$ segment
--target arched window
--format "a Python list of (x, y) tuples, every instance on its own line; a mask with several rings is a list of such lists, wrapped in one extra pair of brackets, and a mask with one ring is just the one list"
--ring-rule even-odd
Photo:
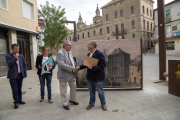
[(117, 17), (117, 10), (115, 13), (115, 20)]
[(147, 30), (149, 30), (149, 22), (147, 22)]
[(94, 38), (96, 35), (96, 31), (94, 31)]
[(150, 15), (152, 18), (152, 11), (150, 9)]
[(147, 16), (148, 14), (148, 7), (147, 9)]
[(120, 16), (123, 17), (123, 10), (120, 10)]
[(144, 13), (144, 6), (142, 6), (142, 13)]
[(88, 39), (90, 37), (90, 33), (88, 31)]
[(109, 21), (109, 17), (107, 13), (106, 16), (106, 21)]
[(132, 29), (135, 29), (135, 21), (132, 21)]
[(84, 40), (84, 33), (82, 35)]
[(131, 6), (131, 14), (134, 14), (134, 6)]
[(102, 29), (100, 29), (100, 35), (102, 35)]

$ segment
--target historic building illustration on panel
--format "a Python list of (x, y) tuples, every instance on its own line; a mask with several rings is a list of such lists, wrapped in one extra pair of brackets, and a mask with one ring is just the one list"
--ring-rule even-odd
[[(141, 87), (141, 58), (140, 39), (128, 39), (124, 40), (110, 40), (112, 41), (104, 40), (97, 40), (97, 49), (103, 52), (105, 59), (106, 63), (105, 72), (105, 79), (103, 83), (104, 87), (107, 88), (124, 88)], [(88, 42), (89, 41), (80, 41), (78, 42), (72, 42), (73, 46), (72, 51), (74, 56), (76, 60), (77, 65), (81, 65), (83, 62), (84, 58), (89, 52), (85, 46), (87, 46)], [(83, 69), (83, 70), (78, 71), (76, 79), (78, 88), (87, 88), (87, 81), (86, 77), (87, 73), (87, 69)]]

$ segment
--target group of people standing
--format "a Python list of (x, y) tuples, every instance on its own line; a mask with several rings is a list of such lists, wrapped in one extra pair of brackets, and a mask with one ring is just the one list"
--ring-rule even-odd
[[(106, 65), (105, 59), (103, 53), (97, 49), (97, 45), (95, 41), (89, 41), (87, 47), (90, 52), (87, 55), (87, 56), (95, 58), (99, 60), (97, 66), (85, 66), (83, 65), (77, 66), (73, 58), (72, 52), (71, 51), (72, 45), (70, 41), (64, 41), (63, 43), (63, 47), (58, 53), (56, 58), (58, 67), (57, 76), (58, 81), (59, 79), (60, 93), (62, 104), (64, 109), (69, 110), (67, 95), (67, 88), (69, 83), (70, 89), (70, 98), (69, 102), (73, 104), (73, 105), (77, 105), (79, 104), (76, 100), (76, 82), (75, 73), (80, 70), (86, 68), (87, 68), (87, 78), (88, 88), (90, 96), (89, 105), (85, 108), (88, 110), (94, 107), (96, 95), (95, 93), (97, 88), (99, 98), (101, 102), (102, 108), (103, 110), (107, 110), (106, 102), (103, 87), (103, 81), (105, 78), (105, 73), (104, 69)], [(25, 104), (25, 103), (22, 99), (22, 86), (23, 78), (27, 78), (27, 71), (26, 66), (25, 59), (23, 55), (19, 54), (19, 45), (14, 43), (11, 47), (13, 52), (7, 55), (6, 58), (7, 63), (9, 67), (7, 78), (9, 78), (10, 83), (12, 91), (14, 102), (14, 108), (17, 109), (19, 104)], [(48, 49), (47, 47), (43, 47), (42, 51), (42, 55), (37, 56), (36, 63), (37, 73), (39, 77), (41, 95), (40, 102), (43, 102), (44, 98), (44, 94), (45, 80), (46, 82), (47, 89), (48, 95), (48, 99), (49, 103), (53, 103), (51, 96), (51, 87), (52, 75), (52, 71), (55, 67), (55, 64), (47, 70), (42, 64), (51, 56), (48, 56)]]

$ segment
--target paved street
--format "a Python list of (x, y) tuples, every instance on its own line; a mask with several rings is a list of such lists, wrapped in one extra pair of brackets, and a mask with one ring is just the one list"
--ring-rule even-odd
[[(23, 99), (26, 103), (25, 105), (20, 105), (18, 109), (14, 109), (13, 103), (12, 92), (10, 87), (9, 80), (5, 77), (0, 78), (0, 120), (180, 120), (180, 97), (178, 97), (168, 94), (168, 90), (167, 81), (159, 83), (153, 83), (159, 81), (158, 72), (159, 63), (158, 59), (158, 55), (148, 54), (143, 56), (143, 79), (144, 79), (143, 83), (144, 87), (142, 91), (141, 90), (137, 91), (132, 90), (130, 91), (105, 91), (106, 99), (108, 110), (104, 112), (101, 108), (100, 102), (97, 95), (96, 104), (92, 109), (88, 110), (85, 109), (88, 104), (89, 99), (89, 95), (88, 91), (77, 91), (77, 100), (80, 104), (77, 106), (71, 104), (69, 105), (70, 109), (69, 111), (63, 109), (60, 99), (59, 83), (57, 79), (57, 66), (53, 72), (52, 87), (52, 99), (55, 103), (49, 104), (47, 98), (47, 94), (46, 94), (44, 102), (39, 102), (40, 96), (40, 89), (38, 77), (35, 71), (28, 71), (28, 78), (24, 79), (22, 91), (24, 92)], [(180, 55), (169, 55), (166, 59), (180, 59)]]

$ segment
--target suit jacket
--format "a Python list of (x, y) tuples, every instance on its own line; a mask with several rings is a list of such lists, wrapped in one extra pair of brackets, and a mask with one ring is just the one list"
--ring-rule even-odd
[[(61, 80), (62, 81), (66, 82), (70, 81), (75, 74), (71, 71), (73, 71), (73, 65), (72, 67), (68, 56), (65, 49), (61, 49), (58, 53), (56, 58), (57, 58), (58, 69), (57, 74), (57, 79)], [(74, 62), (73, 56), (71, 51), (69, 51), (69, 55), (71, 56), (72, 60), (72, 61), (74, 64), (75, 65), (76, 65), (75, 60)]]
[(23, 77), (27, 77), (27, 69), (25, 59), (23, 55), (21, 54), (20, 53), (18, 59), (15, 57), (13, 53), (9, 53), (11, 54), (7, 54), (6, 57), (6, 61), (9, 68), (7, 76), (7, 78), (12, 79), (16, 79), (18, 75), (18, 66), (16, 62), (19, 58), (20, 71), (21, 70)]
[[(87, 67), (87, 76), (87, 80), (94, 82), (101, 81), (105, 79), (105, 73), (104, 69), (106, 66), (106, 64), (104, 56), (102, 52), (96, 49), (96, 50), (92, 56), (92, 58), (100, 59), (99, 60), (97, 66), (92, 66), (92, 70)], [(82, 65), (80, 65), (80, 69), (82, 69), (86, 68), (86, 66)], [(86, 55), (88, 56), (91, 54), (89, 53)]]
[[(42, 71), (42, 68), (39, 69), (38, 66), (40, 65), (40, 66), (42, 66), (43, 55), (37, 56), (37, 58), (36, 58), (36, 66), (35, 66), (37, 68), (38, 71), (37, 71), (37, 73), (39, 76), (41, 76), (41, 71)], [(55, 62), (54, 62), (54, 65), (50, 71), (50, 73), (52, 75), (52, 70), (55, 68)], [(48, 56), (49, 58), (50, 56)], [(53, 60), (54, 61), (54, 60)]]

